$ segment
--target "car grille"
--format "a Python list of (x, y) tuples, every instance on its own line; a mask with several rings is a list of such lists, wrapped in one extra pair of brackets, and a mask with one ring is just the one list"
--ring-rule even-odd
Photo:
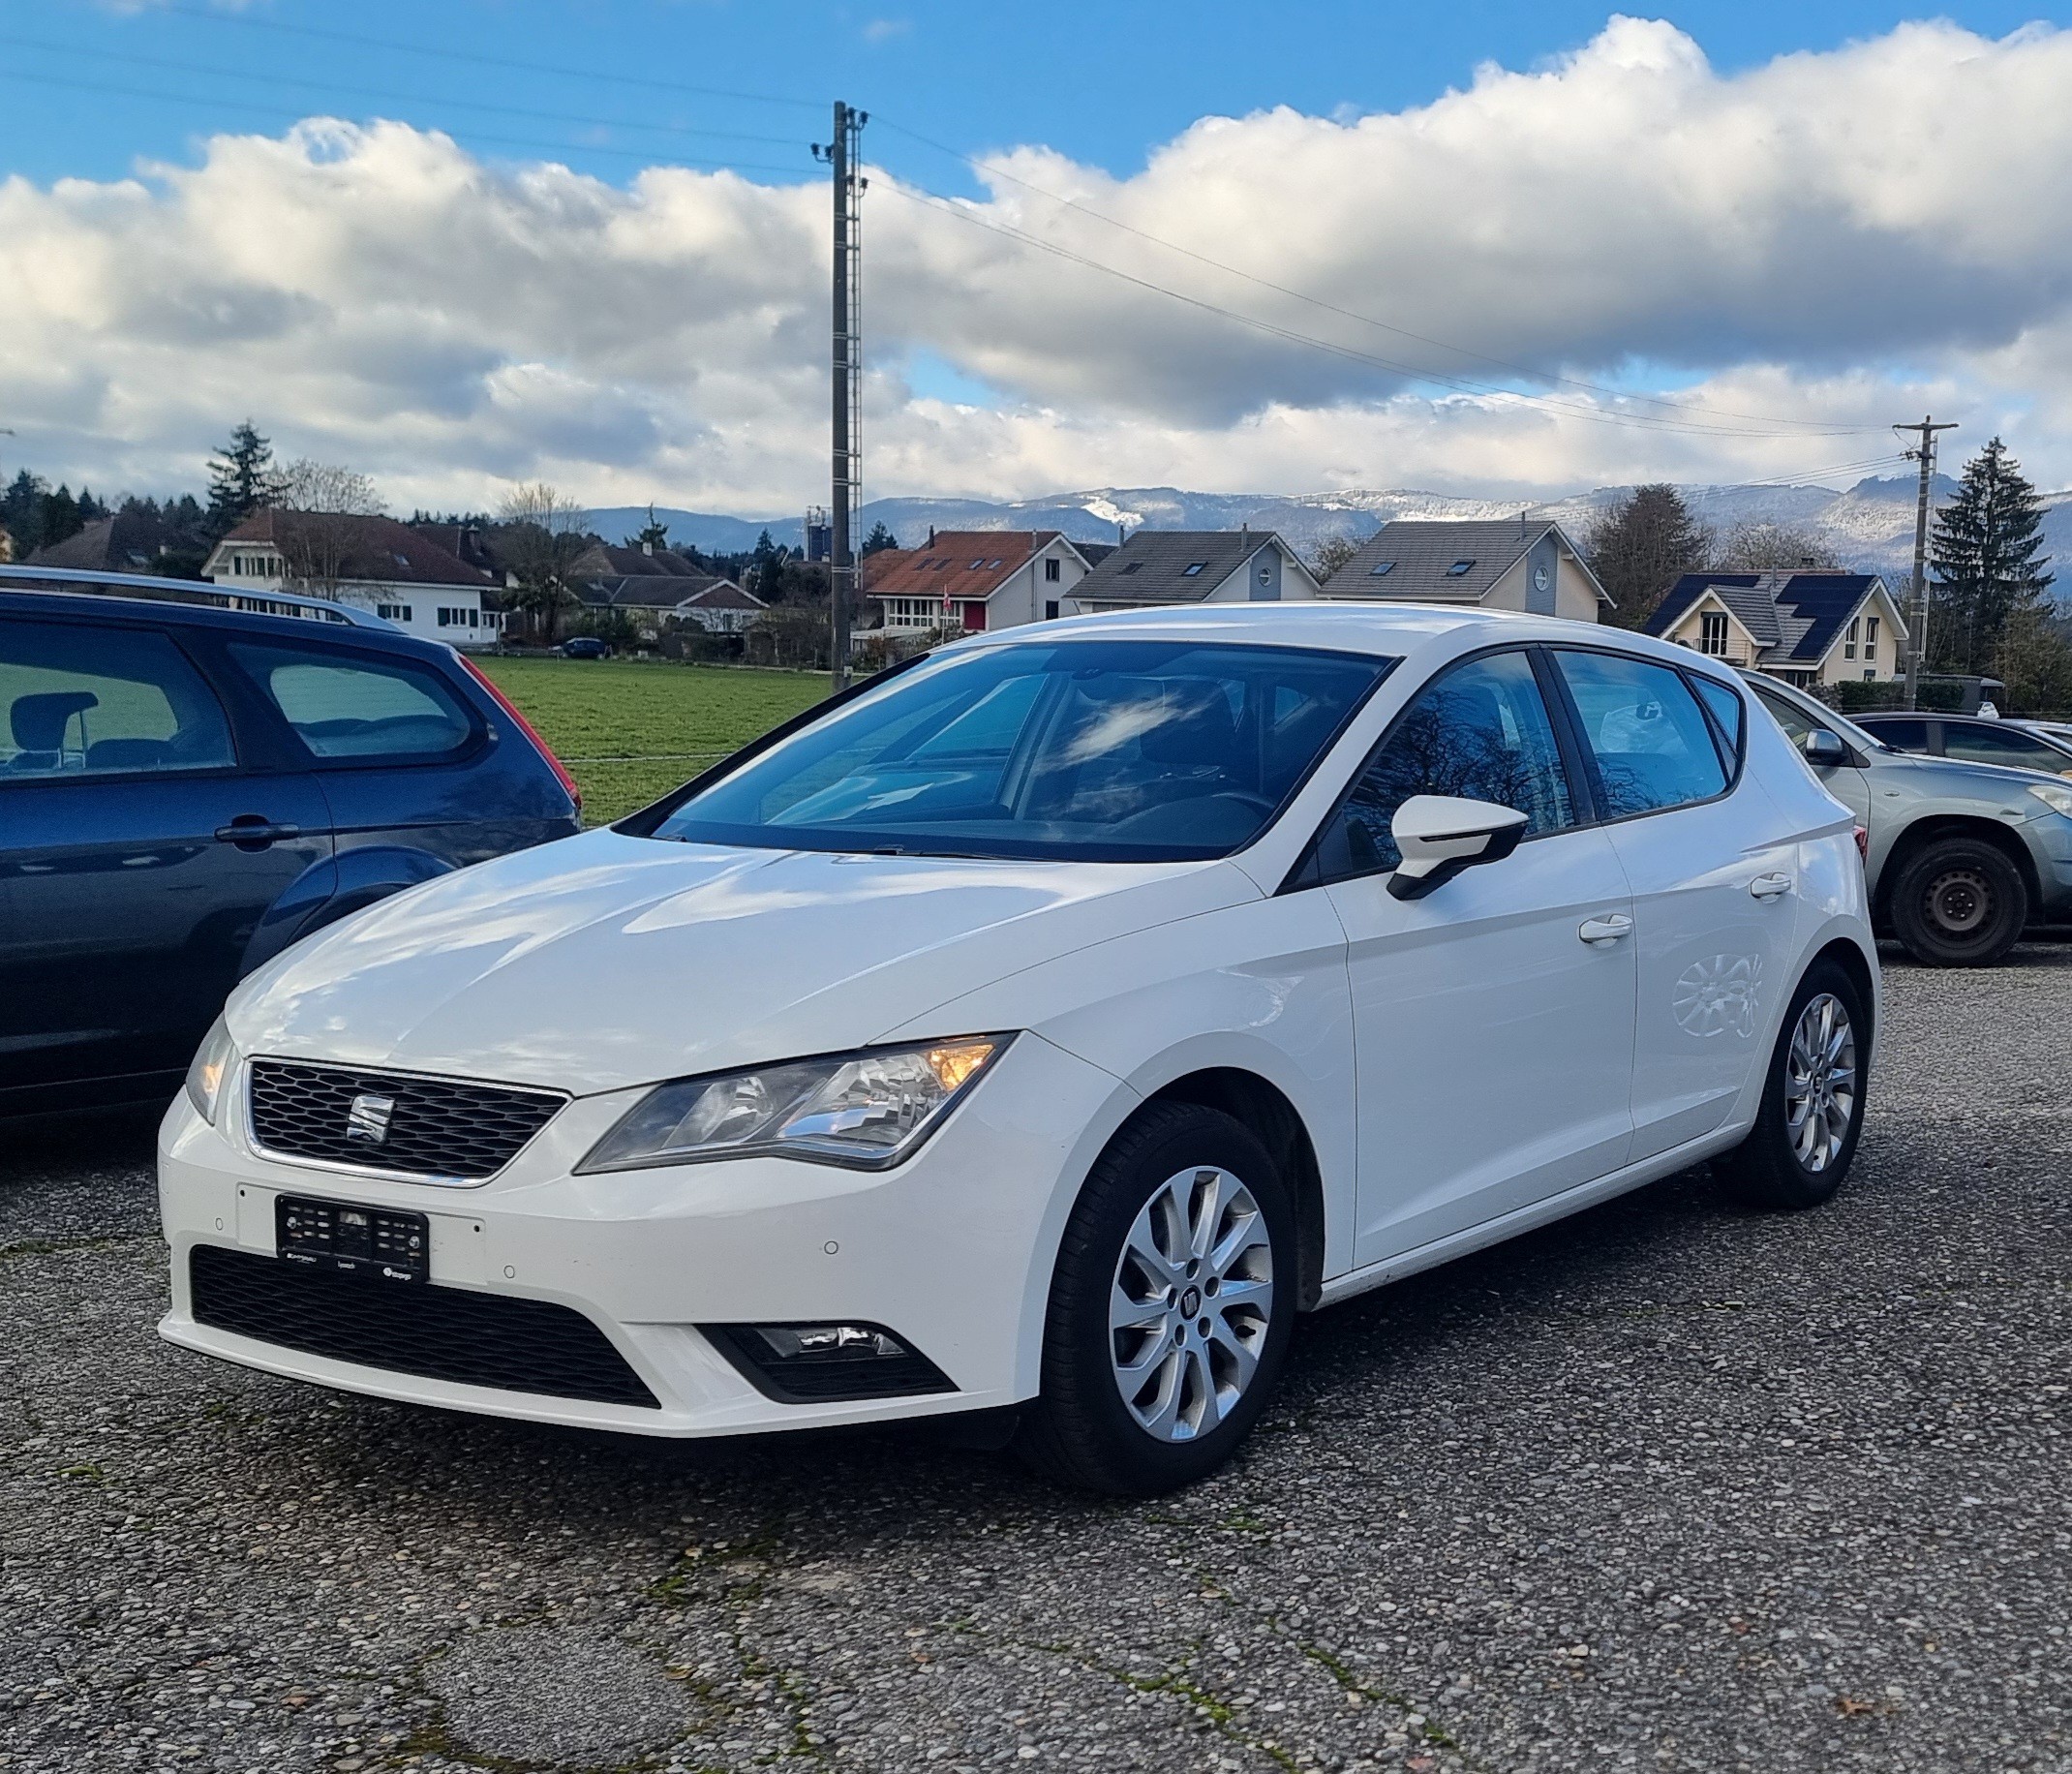
[(197, 1244), (190, 1257), (191, 1310), (198, 1323), (274, 1345), (359, 1365), (436, 1380), (513, 1392), (656, 1409), (657, 1399), (594, 1323), (573, 1309), (556, 1303), (418, 1283), (384, 1283), (340, 1275), (243, 1250)]
[[(357, 1169), (463, 1181), (483, 1181), (503, 1168), (568, 1100), (559, 1093), (395, 1073), (259, 1058), (250, 1062), (249, 1105), (253, 1141), (269, 1155), (342, 1164)], [(366, 1114), (368, 1102), (386, 1107)]]

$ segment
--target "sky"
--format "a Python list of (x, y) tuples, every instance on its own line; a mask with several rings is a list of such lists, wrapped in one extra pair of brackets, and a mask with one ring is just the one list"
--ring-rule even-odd
[(1924, 15), (1862, 4), (1694, 4), (1638, 16), (1577, 4), (833, 5), (803, 0), (0, 0), (0, 475), (21, 465), (104, 494), (197, 487), (208, 450), (248, 415), (278, 448), (370, 474), (392, 507), (492, 508), (516, 481), (545, 478), (594, 506), (647, 503), (767, 515), (825, 497), (829, 192), (809, 153), (838, 96), (865, 108), (866, 493), (1017, 498), (1103, 485), (1273, 492), (1393, 486), (1527, 499), (1640, 480), (1851, 479), (1903, 471), (1890, 422), (1928, 412), (1960, 420), (1957, 450), (2001, 433), (2041, 484), (2072, 484), (2072, 32), (2036, 8), (1979, 3)]

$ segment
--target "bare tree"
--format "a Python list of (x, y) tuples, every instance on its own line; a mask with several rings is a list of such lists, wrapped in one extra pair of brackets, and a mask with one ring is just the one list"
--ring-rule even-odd
[(1760, 572), (1834, 566), (1830, 544), (1816, 532), (1789, 524), (1760, 520), (1744, 523), (1731, 532), (1719, 551), (1715, 566), (1729, 570)]
[(590, 545), (591, 513), (547, 482), (518, 484), (503, 499), (499, 514), (507, 529), (503, 541), (504, 555), (517, 581), (515, 600), (550, 645), (554, 639), (561, 611), (571, 601), (570, 571), (575, 562)]
[(1349, 534), (1339, 532), (1325, 537), (1315, 547), (1309, 564), (1320, 585), (1328, 580), (1358, 551), (1360, 543)]
[(356, 520), (384, 513), (384, 505), (371, 478), (351, 469), (302, 458), (289, 463), (275, 478), (270, 503), (274, 509), (274, 539), (283, 556), (288, 579), (306, 593), (335, 599), (343, 580), (360, 575), (358, 556), (366, 552), (363, 526)]

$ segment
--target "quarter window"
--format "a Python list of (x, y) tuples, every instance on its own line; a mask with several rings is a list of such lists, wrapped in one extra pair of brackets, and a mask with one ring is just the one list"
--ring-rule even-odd
[(1607, 819), (1686, 806), (1723, 793), (1728, 779), (1699, 705), (1682, 676), (1671, 668), (1633, 658), (1563, 650), (1554, 654), (1576, 709), (1589, 762), (1594, 769), (1600, 812)]
[(320, 758), (433, 756), (454, 752), (469, 741), (474, 728), (454, 694), (427, 673), (367, 658), (308, 650), (232, 643), (229, 650), (242, 669), (259, 684), (311, 752)]
[(232, 768), (236, 761), (228, 725), (215, 696), (172, 642), (160, 632), (6, 622), (0, 631), (0, 783), (45, 779)]
[(1394, 869), (1400, 860), (1390, 825), (1398, 807), (1416, 795), (1454, 796), (1492, 802), (1526, 813), (1529, 837), (1575, 824), (1574, 807), (1552, 726), (1529, 659), (1522, 652), (1488, 655), (1454, 667), (1422, 691), (1391, 728), (1317, 841), (1318, 875), (1324, 882)]
[(1730, 770), (1740, 758), (1744, 736), (1745, 709), (1742, 699), (1730, 687), (1709, 678), (1692, 674), (1691, 681), (1724, 742), (1723, 748)]

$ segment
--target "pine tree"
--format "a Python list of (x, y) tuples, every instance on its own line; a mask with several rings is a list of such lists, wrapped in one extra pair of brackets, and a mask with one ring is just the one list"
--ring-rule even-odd
[(1627, 498), (1604, 510), (1591, 530), (1588, 545), (1592, 567), (1616, 606), (1606, 619), (1628, 629), (1641, 628), (1680, 575), (1702, 566), (1711, 548), (1711, 537), (1672, 484), (1658, 483), (1638, 487)]
[(864, 556), (898, 547), (897, 538), (882, 521), (877, 521), (864, 541), (860, 552)]
[(1993, 672), (2010, 622), (2047, 607), (2046, 592), (2054, 577), (2045, 567), (2041, 501), (1996, 436), (1965, 467), (1959, 488), (1936, 516), (1932, 544), (1930, 649), (1936, 669), (1966, 674)]
[(10, 535), (14, 559), (22, 561), (43, 544), (43, 505), (48, 490), (46, 482), (23, 468), (0, 496), (0, 524)]
[(219, 538), (278, 495), (279, 485), (269, 440), (259, 435), (249, 418), (234, 429), (229, 444), (212, 455), (209, 465), (208, 529), (212, 536)]
[(644, 548), (651, 552), (661, 552), (667, 550), (669, 545), (667, 525), (656, 520), (654, 506), (651, 502), (647, 508), (648, 521), (634, 536), (627, 538), (626, 545)]
[(77, 534), (83, 527), (79, 505), (66, 485), (61, 484), (54, 493), (46, 494), (42, 502), (40, 547), (47, 547), (63, 541)]

